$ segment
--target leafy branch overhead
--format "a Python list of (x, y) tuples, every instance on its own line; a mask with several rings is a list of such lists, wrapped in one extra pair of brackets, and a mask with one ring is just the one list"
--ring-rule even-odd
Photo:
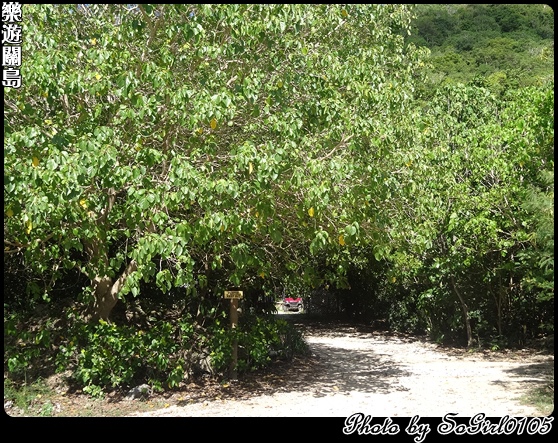
[[(99, 305), (131, 292), (137, 295), (140, 281), (154, 278), (164, 291), (176, 285), (195, 289), (202, 268), (223, 273), (214, 286), (239, 285), (259, 273), (280, 278), (289, 259), (305, 261), (320, 251), (337, 248), (331, 240), (344, 233), (347, 226), (364, 222), (358, 206), (358, 193), (377, 185), (360, 179), (363, 168), (380, 167), (393, 126), (402, 126), (412, 95), (411, 78), (422, 52), (404, 47), (402, 37), (392, 30), (408, 27), (411, 13), (404, 5), (204, 5), (193, 6), (179, 5), (92, 5), (77, 11), (70, 5), (28, 5), (24, 32), (28, 35), (23, 48), (29, 59), (22, 71), (28, 87), (7, 94), (6, 203), (10, 210), (7, 241), (29, 245), (25, 252), (40, 267), (78, 267), (94, 282), (91, 288)], [(342, 241), (359, 242), (354, 232)], [(116, 281), (126, 281), (119, 292)]]

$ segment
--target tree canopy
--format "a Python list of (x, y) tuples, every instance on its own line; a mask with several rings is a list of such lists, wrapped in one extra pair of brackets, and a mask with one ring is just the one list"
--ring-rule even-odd
[(377, 206), (384, 180), (372, 171), (381, 171), (386, 151), (405, 141), (403, 128), (413, 94), (413, 84), (422, 52), (405, 46), (400, 31), (410, 26), (410, 9), (403, 5), (209, 5), (190, 6), (174, 5), (93, 5), (76, 10), (73, 6), (28, 6), (24, 31), (29, 36), (23, 48), (29, 58), (22, 70), (27, 87), (6, 93), (5, 166), (6, 238), (10, 245), (21, 248), (39, 272), (51, 272), (53, 283), (64, 269), (76, 267), (91, 280), (97, 316), (106, 319), (118, 296), (139, 294), (139, 281), (154, 279), (162, 290), (184, 286), (188, 292), (236, 286), (296, 272), (310, 280), (317, 274), (305, 266), (309, 257), (329, 248), (342, 258), (344, 245), (357, 241), (361, 224), (367, 224), (364, 208)]

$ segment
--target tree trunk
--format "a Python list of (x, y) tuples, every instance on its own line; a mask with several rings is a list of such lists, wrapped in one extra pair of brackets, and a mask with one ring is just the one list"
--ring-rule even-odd
[[(90, 308), (90, 320), (95, 321), (101, 319), (108, 322), (110, 314), (118, 300), (118, 295), (127, 277), (138, 268), (135, 260), (132, 260), (128, 265), (125, 270), (116, 281), (106, 275), (98, 275), (93, 278), (92, 283), (94, 299)], [(108, 228), (107, 218), (115, 202), (116, 194), (115, 189), (111, 188), (107, 190), (107, 203), (105, 208), (101, 212), (97, 224), (98, 232), (98, 236), (86, 242), (85, 247), (93, 263), (101, 263), (103, 269), (107, 269), (109, 263), (108, 250), (106, 242), (106, 232)], [(154, 231), (154, 225), (149, 229)]]
[(468, 307), (460, 292), (458, 291), (454, 276), (451, 276), (451, 282), (454, 290), (459, 299), (463, 314), (467, 335), (467, 346), (472, 347), (474, 343), (472, 335), (472, 330), (468, 313)]
[(111, 312), (118, 300), (118, 295), (127, 277), (137, 269), (137, 264), (133, 259), (129, 264), (126, 269), (117, 280), (113, 283), (113, 279), (107, 276), (102, 277), (96, 276), (92, 282), (94, 290), (94, 299), (91, 308), (91, 321), (97, 321), (100, 319), (109, 322), (109, 317)]
[(113, 285), (112, 278), (106, 276), (102, 277), (97, 276), (93, 279), (92, 283), (94, 290), (94, 298), (91, 313), (91, 320), (94, 321), (102, 320), (109, 321), (109, 316), (111, 311), (115, 305), (117, 300), (117, 294), (112, 294), (112, 287)]
[(506, 293), (506, 288), (502, 284), (502, 278), (500, 274), (498, 281), (498, 294), (496, 297), (497, 319), (497, 323), (498, 335), (502, 336), (502, 306), (505, 299)]

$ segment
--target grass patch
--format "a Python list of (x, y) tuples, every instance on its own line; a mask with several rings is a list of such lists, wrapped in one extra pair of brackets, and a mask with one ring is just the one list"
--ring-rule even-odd
[[(23, 415), (42, 416), (50, 416), (54, 415), (55, 406), (51, 399), (53, 393), (51, 389), (46, 385), (42, 379), (38, 379), (32, 383), (19, 386), (9, 379), (4, 379), (4, 398), (5, 410), (9, 415), (11, 410), (14, 414), (23, 413)], [(6, 408), (7, 403), (10, 407)]]
[(134, 412), (142, 412), (150, 410), (163, 408), (165, 404), (164, 400), (156, 399), (145, 401), (113, 401), (105, 399), (93, 398), (84, 393), (74, 394), (59, 394), (44, 380), (39, 380), (32, 383), (20, 384), (8, 379), (4, 379), (4, 402), (6, 414), (15, 417), (111, 417), (124, 416)]
[(554, 410), (554, 370), (553, 368), (551, 374), (546, 374), (544, 384), (534, 389), (528, 394), (523, 397), (522, 400), (525, 404), (531, 405), (537, 408), (543, 416), (550, 416)]

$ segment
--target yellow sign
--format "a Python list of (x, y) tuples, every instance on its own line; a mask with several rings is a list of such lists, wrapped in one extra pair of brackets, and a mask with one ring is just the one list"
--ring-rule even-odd
[(224, 298), (227, 299), (242, 299), (243, 297), (243, 292), (241, 291), (224, 291)]

